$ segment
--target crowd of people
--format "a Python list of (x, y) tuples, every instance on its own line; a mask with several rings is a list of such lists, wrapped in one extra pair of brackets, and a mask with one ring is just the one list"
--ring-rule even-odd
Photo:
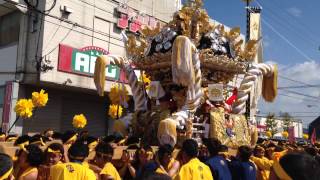
[[(0, 158), (0, 180), (14, 179), (23, 180), (93, 180), (97, 179), (106, 180), (134, 179), (149, 180), (167, 180), (171, 179), (186, 180), (256, 180), (320, 180), (320, 153), (318, 145), (302, 144), (298, 145), (286, 142), (278, 142), (267, 140), (258, 143), (255, 147), (241, 146), (233, 153), (217, 139), (203, 139), (201, 146), (194, 139), (185, 139), (181, 145), (173, 146), (166, 144), (155, 148), (150, 146), (137, 137), (123, 137), (115, 135), (99, 138), (91, 136), (86, 132), (77, 133), (72, 131), (67, 131), (62, 134), (47, 129), (43, 134), (36, 134), (32, 136), (24, 135), (20, 136), (0, 134)], [(11, 145), (17, 149), (13, 154), (4, 153), (6, 148)], [(120, 158), (115, 158), (115, 149), (121, 149)]]

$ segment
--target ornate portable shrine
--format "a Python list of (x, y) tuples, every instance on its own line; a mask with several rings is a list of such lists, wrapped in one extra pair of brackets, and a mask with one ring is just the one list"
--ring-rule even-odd
[[(138, 36), (129, 34), (126, 46), (127, 52), (127, 58), (110, 55), (101, 56), (96, 60), (95, 81), (99, 94), (103, 95), (105, 66), (114, 63), (125, 70), (135, 103), (135, 117), (132, 123), (134, 127), (134, 132), (146, 141), (153, 142), (157, 140), (162, 144), (168, 143), (173, 145), (177, 143), (177, 138), (195, 138), (200, 140), (208, 132), (207, 136), (220, 139), (223, 143), (231, 147), (254, 144), (257, 138), (256, 130), (243, 114), (245, 113), (248, 99), (258, 100), (261, 91), (266, 101), (273, 101), (276, 95), (277, 70), (276, 66), (253, 62), (257, 52), (257, 40), (250, 40), (245, 43), (240, 36), (240, 28), (233, 28), (229, 30), (225, 30), (224, 26), (211, 23), (207, 12), (202, 9), (202, 0), (195, 0), (186, 4), (182, 9), (174, 14), (173, 19), (166, 26), (153, 29), (146, 27), (140, 31)], [(152, 81), (148, 84), (140, 83), (133, 69), (139, 69), (144, 76), (148, 76)], [(238, 87), (233, 87), (229, 84), (236, 84), (237, 76), (242, 76), (243, 79)], [(258, 84), (262, 84), (261, 90), (257, 90)]]

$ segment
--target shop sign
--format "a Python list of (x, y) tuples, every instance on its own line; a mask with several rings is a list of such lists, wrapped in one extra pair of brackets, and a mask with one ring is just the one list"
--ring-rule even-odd
[(116, 10), (120, 15), (120, 16), (117, 22), (117, 27), (121, 28), (122, 29), (127, 29), (128, 27), (129, 31), (136, 33), (140, 29), (142, 25), (145, 25), (151, 28), (152, 29), (156, 27), (158, 22), (160, 22), (158, 20), (151, 16), (145, 15), (146, 14), (141, 14), (137, 11), (132, 8), (131, 8), (126, 5), (122, 4), (116, 8)]
[(267, 126), (265, 125), (259, 125), (258, 123), (257, 128), (259, 130), (266, 131), (267, 130)]
[[(94, 46), (89, 46), (79, 49), (73, 48), (69, 46), (61, 44), (59, 46), (59, 57), (58, 70), (61, 71), (71, 73), (88, 76), (93, 76), (94, 74), (95, 65), (96, 59), (97, 57), (104, 54), (108, 54), (108, 52), (102, 48)], [(119, 81), (124, 82), (125, 80), (125, 75), (121, 72), (120, 68), (114, 65), (110, 65), (106, 67), (106, 79), (109, 80)]]

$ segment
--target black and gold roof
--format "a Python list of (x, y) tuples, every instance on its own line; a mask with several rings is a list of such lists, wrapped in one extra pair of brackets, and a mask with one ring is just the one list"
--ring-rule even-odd
[(145, 27), (139, 32), (139, 36), (129, 35), (126, 47), (128, 55), (138, 69), (143, 70), (150, 75), (153, 80), (170, 81), (171, 59), (171, 50), (173, 42), (177, 36), (182, 35), (189, 37), (197, 47), (200, 55), (202, 75), (203, 83), (222, 82), (228, 82), (237, 74), (241, 74), (245, 73), (247, 66), (253, 59), (256, 53), (256, 49), (257, 41), (251, 40), (244, 44), (244, 40), (240, 36), (240, 28), (236, 27), (226, 32), (224, 25), (215, 25), (211, 22), (206, 10), (202, 8), (203, 4), (201, 0), (192, 0), (185, 4), (182, 9), (175, 13), (172, 20), (168, 24), (163, 27), (158, 26), (154, 29), (150, 29), (149, 27)]

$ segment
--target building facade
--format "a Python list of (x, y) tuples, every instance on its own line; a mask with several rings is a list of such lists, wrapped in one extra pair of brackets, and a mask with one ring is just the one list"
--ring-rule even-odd
[[(303, 125), (301, 120), (297, 119), (293, 119), (291, 125), (293, 131), (291, 132), (293, 133), (295, 138), (303, 138)], [(266, 122), (267, 118), (263, 117), (256, 117), (257, 126), (258, 132), (260, 136), (265, 136), (265, 134), (267, 130)], [(277, 125), (276, 127), (277, 131), (277, 133), (273, 136), (276, 137), (282, 137), (283, 127), (283, 121), (281, 118), (277, 117), (275, 117), (275, 121)]]
[[(33, 4), (25, 4), (24, 0), (2, 0), (0, 4), (0, 114), (2, 128), (4, 132), (12, 125), (16, 118), (14, 106), (19, 98), (30, 98), (33, 91), (46, 90), (50, 96), (47, 106), (36, 111), (31, 119), (18, 121), (12, 132), (18, 133), (39, 132), (47, 128), (62, 131), (72, 128), (72, 118), (75, 114), (84, 113), (88, 120), (87, 129), (94, 135), (105, 135), (111, 126), (107, 117), (108, 97), (99, 97), (96, 92), (93, 80), (94, 65), (97, 56), (103, 54), (113, 54), (122, 56), (126, 55), (122, 33), (136, 33), (144, 25), (152, 28), (169, 21), (174, 13), (181, 7), (181, 1), (167, 0), (132, 0), (128, 1), (106, 0), (83, 0), (37, 1)], [(107, 69), (105, 90), (107, 93), (114, 82), (120, 82), (125, 84), (126, 80), (122, 70), (114, 66), (109, 66)]]

